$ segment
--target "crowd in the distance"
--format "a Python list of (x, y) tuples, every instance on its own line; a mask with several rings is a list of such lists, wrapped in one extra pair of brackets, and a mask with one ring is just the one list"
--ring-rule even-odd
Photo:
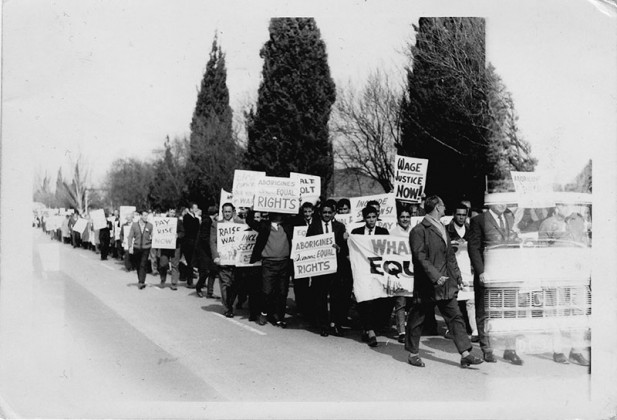
[[(324, 200), (316, 206), (306, 201), (295, 216), (236, 208), (230, 203), (224, 203), (219, 214), (219, 207), (212, 206), (203, 211), (194, 203), (188, 208), (170, 209), (166, 212), (141, 210), (120, 221), (119, 211), (106, 212), (107, 227), (95, 231), (91, 219), (82, 234), (72, 229), (80, 216), (76, 212), (66, 216), (60, 228), (51, 232), (52, 237), (72, 246), (93, 250), (103, 261), (109, 257), (123, 261), (126, 271), (137, 271), (138, 289), (145, 289), (148, 274), (158, 277), (156, 287), (165, 288), (170, 277), (169, 288), (176, 291), (182, 282), (200, 298), (220, 299), (224, 316), (232, 318), (247, 305), (248, 319), (263, 327), (268, 323), (285, 329), (291, 318), (324, 336), (347, 336), (359, 323), (362, 340), (372, 347), (378, 346), (378, 335), (394, 336), (410, 353), (407, 361), (414, 366), (425, 366), (419, 355), (420, 335), (440, 335), (434, 309), (436, 305), (447, 326), (445, 336), (453, 340), (461, 356), (461, 366), (496, 361), (484, 328), (482, 249), (490, 241), (508, 241), (513, 223), (505, 205), (490, 206), (486, 209), (471, 209), (469, 201), (457, 204), (449, 224), (440, 223), (446, 211), (443, 201), (436, 195), (413, 205), (397, 203), (397, 223), (391, 232), (379, 226), (380, 204), (370, 200), (362, 211), (363, 226), (348, 231), (345, 225), (335, 219), (335, 214), (349, 214), (351, 205), (348, 199)], [(347, 238), (351, 235), (395, 235), (409, 238), (414, 272), (414, 296), (381, 298), (362, 302), (355, 302)], [(290, 255), (294, 226), (307, 226), (307, 236), (334, 232), (338, 268), (337, 273), (295, 280)], [(251, 263), (260, 262), (260, 266), (242, 267), (222, 264), (217, 247), (217, 226), (220, 222), (242, 224), (244, 229), (257, 231), (257, 239), (251, 255)], [(469, 243), (469, 258), (474, 271), (475, 300), (457, 301), (457, 293), (464, 285), (454, 254), (460, 243)], [(177, 217), (176, 249), (156, 249), (152, 247), (153, 226), (151, 216)], [(524, 363), (512, 347), (504, 352), (504, 359), (518, 365)], [(589, 365), (578, 349), (573, 349), (569, 360), (579, 364)], [(472, 342), (479, 342), (483, 357), (472, 355)], [(294, 306), (288, 305), (289, 286), (293, 286)], [(411, 219), (422, 215), (422, 222), (411, 227)], [(215, 295), (214, 286), (218, 278), (220, 297)], [(45, 230), (45, 218), (34, 221)], [(489, 230), (485, 219), (494, 224), (494, 231)], [(556, 355), (555, 361), (562, 362), (563, 355)]]

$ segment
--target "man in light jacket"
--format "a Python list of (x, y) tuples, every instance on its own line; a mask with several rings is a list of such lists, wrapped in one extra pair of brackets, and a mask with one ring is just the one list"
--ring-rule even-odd
[(153, 225), (147, 221), (148, 217), (148, 212), (144, 210), (141, 212), (141, 216), (138, 221), (133, 223), (128, 236), (129, 252), (133, 257), (134, 264), (137, 268), (138, 283), (138, 287), (140, 290), (145, 288), (145, 281), (149, 255), (152, 244)]

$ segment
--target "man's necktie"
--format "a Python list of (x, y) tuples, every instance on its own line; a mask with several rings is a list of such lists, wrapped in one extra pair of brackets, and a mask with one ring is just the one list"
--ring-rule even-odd
[(326, 221), (325, 226), (325, 233), (329, 233), (328, 223)]
[(373, 234), (372, 231), (374, 229), (370, 228), (369, 227), (368, 235), (372, 235)]
[(499, 226), (501, 231), (505, 234), (506, 232), (504, 223), (503, 219), (503, 215), (500, 215), (499, 218)]

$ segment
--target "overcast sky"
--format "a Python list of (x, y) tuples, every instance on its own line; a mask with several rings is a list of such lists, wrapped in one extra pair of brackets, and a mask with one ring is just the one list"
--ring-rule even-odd
[(597, 2), (580, 0), (568, 1), (566, 8), (562, 0), (472, 1), (322, 1), (300, 2), (260, 1), (120, 0), (114, 1), (74, 0), (42, 1), (16, 0), (3, 2), (3, 147), (30, 147), (34, 173), (47, 170), (54, 178), (58, 167), (80, 153), (90, 162), (94, 182), (100, 182), (113, 161), (120, 157), (152, 158), (152, 150), (162, 147), (165, 136), (186, 136), (215, 29), (226, 54), (231, 104), (235, 111), (256, 98), (263, 64), (258, 52), (268, 37), (268, 22), (272, 16), (314, 16), (326, 44), (331, 72), (337, 85), (361, 84), (370, 70), (380, 68), (400, 79), (407, 61), (401, 52), (413, 33), (411, 25), (421, 16), (478, 16), (487, 18), (487, 56), (512, 93), (520, 119), (520, 129), (539, 161), (538, 170), (552, 170), (565, 182), (572, 179), (605, 141), (615, 141), (612, 126), (605, 123), (614, 117), (616, 94), (615, 14)]

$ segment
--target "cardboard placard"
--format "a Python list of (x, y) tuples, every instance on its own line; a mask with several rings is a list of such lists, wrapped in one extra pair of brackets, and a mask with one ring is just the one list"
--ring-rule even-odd
[(407, 202), (414, 203), (421, 203), (421, 197), (424, 192), (426, 184), (426, 175), (428, 164), (428, 159), (416, 158), (397, 155), (395, 157), (394, 189), (396, 199)]

